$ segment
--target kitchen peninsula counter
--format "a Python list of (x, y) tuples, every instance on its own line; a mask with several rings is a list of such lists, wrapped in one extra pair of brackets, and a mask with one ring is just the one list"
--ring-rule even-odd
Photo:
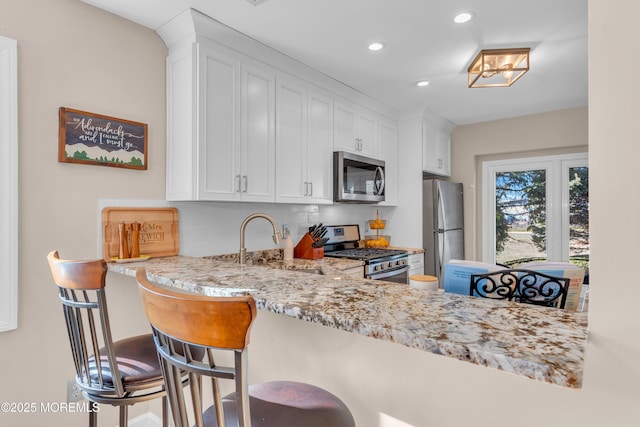
[(134, 276), (137, 268), (144, 267), (150, 280), (163, 285), (209, 296), (251, 295), (255, 298), (258, 309), (330, 327), (485, 366), (491, 367), (563, 387), (581, 388), (587, 333), (587, 314), (501, 301), (496, 301), (436, 291), (417, 290), (401, 284), (353, 278), (340, 273), (360, 261), (334, 259), (281, 261), (265, 262), (260, 265), (241, 265), (220, 257), (198, 257), (174, 256), (133, 263), (109, 263), (109, 271)]

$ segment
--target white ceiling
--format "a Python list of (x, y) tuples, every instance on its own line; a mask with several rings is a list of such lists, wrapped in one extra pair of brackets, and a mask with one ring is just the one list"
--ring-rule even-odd
[[(253, 0), (81, 0), (155, 30), (189, 7), (193, 8), (338, 80), (404, 114), (427, 110), (459, 125), (587, 105), (587, 0), (262, 0), (253, 6)], [(466, 69), (481, 48), (531, 47), (531, 70), (510, 88), (468, 88)], [(459, 11), (475, 11), (475, 19), (465, 24), (455, 24), (452, 19)], [(383, 41), (387, 48), (377, 52), (368, 52), (367, 47), (371, 41)], [(430, 80), (430, 86), (419, 88), (413, 84), (422, 79)]]

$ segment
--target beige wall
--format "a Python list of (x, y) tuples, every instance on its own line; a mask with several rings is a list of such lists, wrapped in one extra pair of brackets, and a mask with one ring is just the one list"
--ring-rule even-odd
[[(636, 127), (640, 89), (623, 78), (612, 77), (610, 66), (636, 48), (629, 34), (640, 11), (640, 4), (631, 0), (590, 0), (590, 82), (589, 137), (591, 188), (591, 280), (590, 332), (583, 388), (576, 392), (444, 357), (330, 329), (265, 314), (256, 326), (252, 353), (260, 362), (254, 365), (256, 378), (302, 376), (312, 382), (339, 384), (339, 394), (371, 420), (395, 418), (414, 427), (475, 425), (512, 426), (516, 419), (519, 426), (637, 426), (639, 422), (640, 351), (637, 303), (640, 299), (640, 287), (632, 285), (628, 272), (610, 267), (638, 263), (640, 234), (635, 216), (639, 208), (636, 167), (639, 152)], [(61, 313), (44, 258), (48, 250), (59, 249), (63, 256), (80, 258), (98, 254), (96, 201), (101, 198), (162, 199), (164, 191), (164, 45), (154, 33), (74, 0), (0, 0), (0, 34), (19, 40), (20, 166), (20, 283), (19, 330), (0, 334), (0, 366), (3, 374), (0, 401), (41, 402), (65, 401), (65, 381), (72, 377)], [(57, 110), (61, 105), (149, 123), (149, 168), (146, 172), (57, 163)], [(114, 312), (116, 336), (147, 330), (132, 281), (110, 276), (110, 304)], [(0, 425), (31, 426), (47, 425), (86, 426), (85, 415), (37, 414), (11, 415), (0, 413)], [(462, 154), (454, 141), (454, 176), (472, 183), (475, 154), (482, 154), (468, 146)], [(545, 129), (532, 126), (539, 119), (548, 124), (554, 117), (525, 117), (515, 136), (533, 139)], [(500, 123), (473, 126), (478, 140), (486, 140), (483, 133), (499, 134)], [(577, 123), (583, 123), (585, 111), (580, 109), (557, 116), (563, 123), (572, 113)], [(507, 405), (504, 409), (487, 411), (483, 405), (494, 397)], [(373, 421), (358, 427), (385, 427), (407, 425), (388, 421)], [(566, 136), (561, 146), (585, 144), (583, 136)], [(533, 416), (523, 415), (521, 403), (537, 405)], [(640, 69), (637, 57), (624, 62), (627, 70)], [(454, 138), (471, 142), (472, 138), (461, 128)], [(105, 426), (116, 424), (105, 408)], [(512, 142), (502, 136), (503, 149), (510, 149)], [(147, 409), (144, 405), (135, 405), (134, 415)], [(535, 138), (543, 144), (555, 135)], [(561, 122), (551, 128), (564, 129)]]
[(464, 183), (465, 229), (465, 259), (482, 261), (481, 243), (481, 207), (482, 161), (489, 159), (493, 160), (501, 158), (565, 153), (569, 152), (586, 151), (588, 142), (588, 107), (582, 107), (533, 115), (457, 127), (452, 131), (452, 173), (451, 180)]
[[(66, 381), (74, 376), (61, 310), (46, 262), (46, 253), (56, 248), (64, 258), (98, 257), (98, 198), (162, 199), (164, 195), (165, 139), (165, 46), (154, 32), (75, 0), (0, 0), (0, 34), (17, 40), (19, 63), (19, 317), (17, 330), (0, 334), (0, 365), (2, 372), (0, 401), (37, 402), (66, 402)], [(149, 169), (144, 171), (57, 162), (58, 108), (62, 106), (148, 123), (149, 127)], [(116, 277), (110, 280), (109, 295), (116, 337), (148, 330), (135, 288)], [(83, 414), (31, 414), (18, 417), (0, 413), (0, 425), (30, 426), (58, 425), (75, 426), (86, 425), (87, 417)], [(117, 415), (107, 415), (104, 408), (106, 425), (116, 425)], [(145, 405), (135, 405), (133, 415), (145, 410)]]

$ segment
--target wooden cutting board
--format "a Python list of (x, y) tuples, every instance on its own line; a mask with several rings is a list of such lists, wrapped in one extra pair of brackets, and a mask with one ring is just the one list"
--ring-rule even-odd
[(118, 225), (122, 222), (129, 224), (137, 222), (142, 225), (139, 236), (140, 252), (141, 256), (156, 257), (177, 255), (179, 251), (179, 233), (178, 212), (176, 208), (142, 208), (120, 207), (105, 207), (102, 212), (103, 250), (103, 257), (108, 262), (112, 262), (118, 257), (119, 247), (119, 232)]

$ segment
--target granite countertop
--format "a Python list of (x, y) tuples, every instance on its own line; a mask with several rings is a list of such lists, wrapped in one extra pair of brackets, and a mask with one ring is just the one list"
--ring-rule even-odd
[(387, 249), (392, 249), (403, 250), (407, 251), (409, 255), (423, 253), (425, 252), (423, 248), (415, 248), (405, 247), (391, 246)]
[[(253, 295), (259, 309), (387, 341), (528, 377), (532, 379), (570, 388), (581, 388), (583, 364), (587, 335), (587, 314), (501, 301), (497, 301), (435, 291), (412, 289), (406, 285), (350, 277), (339, 272), (354, 266), (353, 261), (336, 259), (280, 261), (268, 260), (242, 266), (234, 262), (232, 256), (192, 257), (180, 256), (151, 259), (145, 262), (123, 264), (109, 263), (109, 271), (134, 276), (137, 268), (144, 267), (151, 281), (192, 292), (212, 296)], [(308, 274), (319, 270), (325, 274)]]
[[(341, 271), (363, 266), (365, 261), (340, 258), (333, 258), (327, 257), (317, 260), (297, 258), (285, 261), (283, 258), (283, 249), (271, 249), (273, 250), (252, 251), (247, 253), (246, 265), (263, 266), (276, 269), (284, 270), (308, 272), (319, 274), (328, 274), (341, 275)], [(237, 263), (239, 257), (238, 253), (227, 254), (205, 257), (207, 259)]]

